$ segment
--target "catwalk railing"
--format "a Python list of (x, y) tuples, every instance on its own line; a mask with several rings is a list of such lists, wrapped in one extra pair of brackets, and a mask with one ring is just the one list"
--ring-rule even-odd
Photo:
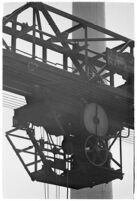
[[(122, 75), (124, 79), (128, 79), (126, 74), (133, 74), (133, 55), (134, 41), (92, 23), (79, 18), (42, 3), (34, 3), (30, 2), (19, 8), (9, 15), (3, 18), (3, 32), (6, 36), (3, 40), (3, 44), (5, 48), (13, 52), (20, 52), (20, 54), (25, 54), (33, 59), (39, 59), (45, 63), (49, 62), (56, 66), (73, 73), (78, 74), (84, 79), (102, 82), (106, 79), (108, 80), (105, 83), (115, 86), (115, 82), (114, 75), (116, 73)], [(92, 43), (101, 43), (105, 41), (108, 44), (114, 42), (114, 47), (110, 48), (112, 49), (107, 49), (102, 52), (98, 52), (93, 49), (88, 48), (92, 47)], [(71, 39), (73, 33), (78, 32), (76, 31), (80, 31), (84, 37)], [(96, 33), (97, 37), (89, 38), (89, 32), (93, 29)], [(126, 62), (130, 60), (127, 64), (131, 66), (128, 69), (124, 68), (123, 59)], [(119, 60), (120, 64), (114, 64), (114, 54)], [(54, 60), (49, 60), (48, 57), (53, 53)], [(60, 20), (62, 23), (64, 19), (66, 23), (64, 26), (60, 26)], [(7, 34), (11, 36), (10, 41), (7, 37)], [(71, 25), (73, 21), (76, 24), (72, 27)], [(119, 42), (119, 44), (115, 46), (115, 42)], [(29, 17), (27, 17), (27, 12), (29, 12)], [(60, 62), (57, 61), (59, 56)], [(24, 48), (24, 51), (21, 49)]]

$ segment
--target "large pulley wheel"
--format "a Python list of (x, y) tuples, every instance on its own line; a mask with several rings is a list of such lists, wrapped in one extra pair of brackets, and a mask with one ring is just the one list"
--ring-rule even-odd
[(99, 138), (93, 135), (89, 136), (86, 140), (85, 145), (85, 153), (87, 158), (89, 162), (96, 166), (101, 166), (106, 162), (108, 155), (108, 149), (106, 140), (102, 138)]
[(108, 119), (107, 115), (105, 111), (99, 104), (95, 103), (91, 103), (87, 105), (86, 106), (84, 110), (84, 125), (87, 131), (92, 134), (97, 136), (104, 137), (105, 137), (106, 134), (108, 130)]

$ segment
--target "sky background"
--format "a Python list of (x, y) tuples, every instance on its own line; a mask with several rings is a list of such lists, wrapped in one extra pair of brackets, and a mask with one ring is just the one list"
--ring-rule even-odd
[[(44, 198), (44, 186), (42, 183), (32, 182), (22, 166), (22, 165), (15, 154), (7, 141), (5, 137), (3, 139), (3, 190), (5, 198)], [(106, 21), (106, 28), (125, 36), (129, 38), (134, 39), (134, 7), (133, 3), (122, 3), (105, 3), (105, 9), (106, 13), (105, 17)], [(125, 174), (123, 181), (117, 180), (113, 182), (113, 194), (114, 198), (132, 198), (133, 186), (133, 145), (125, 142), (123, 144), (123, 170)], [(3, 120), (3, 132), (10, 130), (12, 125), (12, 121), (13, 111), (12, 111), (4, 107)], [(54, 7), (54, 6), (69, 13), (72, 13), (72, 6), (71, 2), (63, 3), (50, 3), (49, 4)], [(3, 9), (4, 7), (4, 15), (5, 15), (10, 13), (23, 4), (24, 3), (5, 3)], [(117, 152), (117, 146), (115, 146), (114, 154)], [(62, 194), (62, 198), (64, 197), (67, 195)]]

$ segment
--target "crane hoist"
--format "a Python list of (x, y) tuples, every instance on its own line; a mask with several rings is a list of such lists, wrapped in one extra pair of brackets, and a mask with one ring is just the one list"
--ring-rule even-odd
[[(106, 29), (42, 3), (38, 2), (29, 2), (3, 18), (3, 33), (11, 36), (11, 47), (7, 44), (6, 39), (3, 39), (3, 86), (4, 90), (24, 96), (27, 104), (14, 110), (13, 123), (13, 129), (5, 133), (7, 138), (22, 164), (32, 180), (77, 189), (88, 187), (92, 187), (96, 185), (109, 182), (115, 179), (123, 179), (122, 164), (122, 132), (124, 128), (133, 129), (134, 125), (134, 61), (133, 53), (134, 41)], [(107, 47), (102, 53), (89, 49), (89, 44), (93, 42), (115, 41), (120, 41), (120, 44), (111, 48)], [(75, 25), (65, 30), (61, 31), (55, 22), (51, 13), (55, 14), (75, 22)], [(54, 61), (48, 61), (47, 54), (48, 49), (63, 55), (62, 63), (59, 68)], [(18, 39), (28, 42), (32, 45), (32, 55), (28, 54), (16, 48)], [(31, 9), (32, 13), (32, 23), (31, 25), (23, 19), (22, 21), (17, 20), (27, 9)], [(104, 38), (88, 38), (88, 29), (93, 29), (106, 35)], [(119, 143), (119, 161), (112, 156), (111, 149), (117, 140)], [(54, 35), (42, 29), (44, 23), (41, 18), (41, 13), (53, 31)], [(80, 29), (83, 31), (83, 38), (74, 39), (70, 38), (71, 34)], [(115, 74), (119, 74), (125, 82), (125, 83), (115, 88)], [(42, 58), (36, 57), (36, 45), (42, 47)], [(74, 65), (70, 68), (68, 64), (68, 57)], [(42, 128), (42, 136), (37, 129)], [(117, 168), (112, 167), (112, 161)]]

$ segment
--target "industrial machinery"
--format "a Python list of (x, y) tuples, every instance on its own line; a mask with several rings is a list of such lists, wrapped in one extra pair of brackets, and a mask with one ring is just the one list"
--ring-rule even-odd
[[(134, 125), (134, 59), (133, 55), (134, 41), (92, 23), (79, 18), (42, 3), (38, 2), (29, 2), (3, 18), (3, 31), (4, 35), (3, 42), (3, 86), (4, 90), (25, 96), (26, 101), (26, 105), (14, 110), (13, 129), (6, 132), (6, 136), (25, 169), (33, 181), (37, 181), (77, 189), (88, 187), (92, 187), (96, 185), (109, 182), (115, 179), (123, 179), (122, 164), (122, 132), (123, 128), (133, 129)], [(89, 49), (89, 44), (96, 43), (117, 41), (120, 43), (111, 48), (107, 47), (103, 52), (97, 52), (93, 49)], [(64, 30), (61, 29), (56, 21), (56, 16), (62, 17), (75, 22), (75, 25)], [(119, 141), (119, 162), (114, 158), (111, 152), (111, 148), (118, 139)], [(100, 38), (98, 33), (97, 38), (89, 38), (88, 34), (91, 29), (99, 33), (103, 33), (105, 36)], [(123, 78), (124, 84), (115, 87), (115, 75), (117, 74)], [(71, 34), (80, 29), (83, 34), (83, 38), (72, 39)], [(19, 41), (26, 41), (26, 52), (21, 50), (17, 46)], [(21, 15), (29, 9), (31, 22), (29, 22)], [(48, 60), (48, 50), (58, 54), (52, 57), (52, 62)], [(11, 35), (11, 45), (8, 45), (5, 35)], [(61, 55), (62, 63), (57, 63), (56, 58)], [(27, 52), (31, 45), (32, 54)], [(112, 161), (118, 168), (111, 167)], [(37, 47), (41, 48), (38, 53), (41, 57), (37, 55)], [(71, 59), (72, 66), (68, 63)]]

